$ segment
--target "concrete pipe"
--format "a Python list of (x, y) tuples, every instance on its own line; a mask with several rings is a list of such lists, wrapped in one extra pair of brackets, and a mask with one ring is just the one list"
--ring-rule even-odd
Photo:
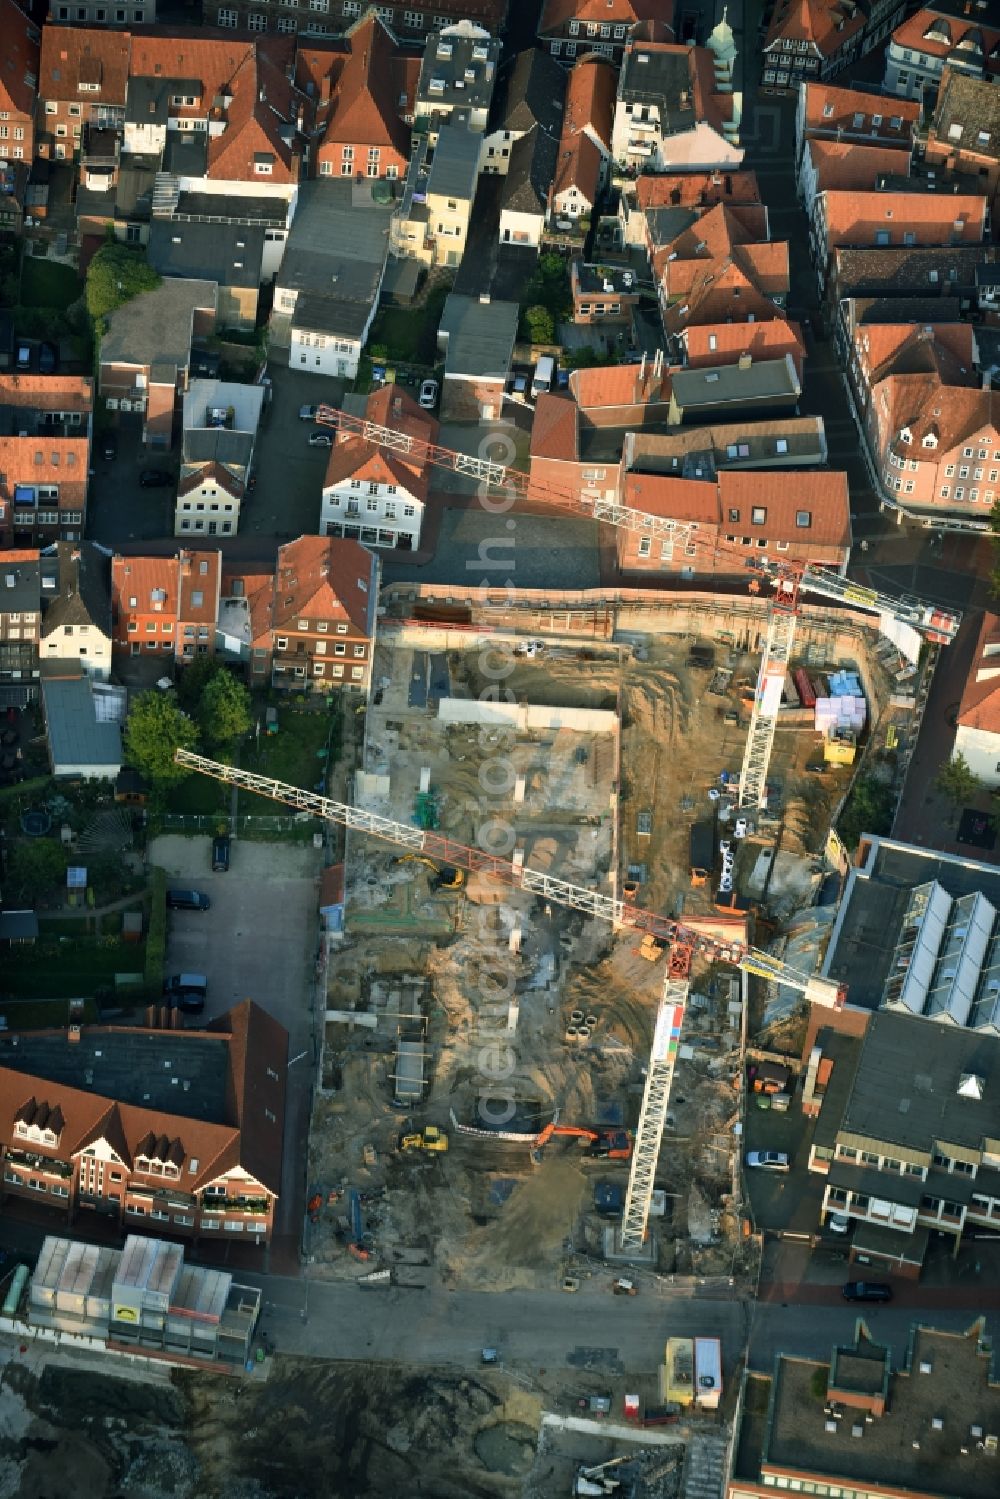
[(591, 1033), (591, 1028), (585, 1024), (577, 1027), (577, 1038), (582, 1041), (588, 1039)]
[(585, 1018), (585, 1023), (591, 1030), (596, 1027), (599, 1018), (593, 1014), (588, 1014)]
[(584, 1011), (580, 1009), (574, 1009), (570, 1015), (570, 1023), (574, 1025), (581, 1024), (584, 1020)]
[(578, 1039), (579, 1033), (578, 1028), (575, 1024), (571, 1024), (566, 1027), (565, 1036), (567, 1040), (574, 1040)]

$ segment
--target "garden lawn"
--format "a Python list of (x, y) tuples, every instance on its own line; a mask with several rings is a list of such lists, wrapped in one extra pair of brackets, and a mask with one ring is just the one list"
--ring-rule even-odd
[(192, 773), (183, 780), (172, 786), (167, 794), (166, 811), (176, 814), (213, 816), (218, 814), (222, 819), (228, 816), (230, 800), (230, 789), (221, 783), (200, 773)]
[(2, 987), (4, 995), (28, 999), (92, 997), (100, 987), (114, 989), (115, 973), (144, 973), (145, 945), (141, 943), (124, 943), (81, 935), (70, 938), (42, 938), (34, 945), (16, 945), (4, 957)]
[(84, 286), (73, 268), (44, 258), (25, 256), (22, 267), (20, 302), (23, 307), (65, 309), (80, 297)]
[[(331, 713), (297, 710), (279, 705), (279, 734), (272, 736), (260, 735), (259, 744), (251, 742), (244, 747), (240, 756), (241, 768), (281, 780), (303, 789), (312, 790), (323, 778), (324, 762), (320, 752), (325, 750), (331, 726)], [(239, 815), (292, 815), (293, 809), (286, 805), (252, 793), (240, 791), (238, 809)], [(339, 737), (334, 728), (333, 750), (337, 752)], [(339, 707), (334, 707), (332, 714), (339, 714)]]

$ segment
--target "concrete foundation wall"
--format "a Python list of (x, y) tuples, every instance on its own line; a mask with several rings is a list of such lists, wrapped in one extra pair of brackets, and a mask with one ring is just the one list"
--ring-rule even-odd
[(617, 716), (613, 711), (581, 708), (498, 703), (459, 699), (445, 698), (439, 702), (438, 717), (445, 722), (471, 724), (507, 724), (522, 731), (556, 729), (572, 729), (580, 732), (613, 733), (617, 730)]

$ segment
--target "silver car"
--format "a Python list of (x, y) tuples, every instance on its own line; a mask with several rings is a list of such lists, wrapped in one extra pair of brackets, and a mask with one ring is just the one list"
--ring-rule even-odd
[(787, 1153), (772, 1151), (749, 1151), (746, 1156), (746, 1164), (749, 1168), (753, 1168), (785, 1173), (790, 1170), (790, 1159)]

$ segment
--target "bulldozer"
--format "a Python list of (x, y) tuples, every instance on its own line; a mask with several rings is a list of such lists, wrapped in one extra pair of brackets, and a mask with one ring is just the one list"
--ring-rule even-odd
[(449, 1148), (449, 1140), (447, 1135), (435, 1126), (428, 1125), (424, 1127), (423, 1131), (404, 1134), (401, 1139), (399, 1148), (401, 1152), (417, 1150), (435, 1153), (446, 1153)]
[(455, 891), (463, 889), (466, 881), (465, 871), (458, 867), (436, 864), (432, 859), (419, 854), (410, 853), (395, 857), (392, 861), (393, 866), (412, 862), (424, 865), (431, 871), (430, 888), (432, 892), (443, 890)]

